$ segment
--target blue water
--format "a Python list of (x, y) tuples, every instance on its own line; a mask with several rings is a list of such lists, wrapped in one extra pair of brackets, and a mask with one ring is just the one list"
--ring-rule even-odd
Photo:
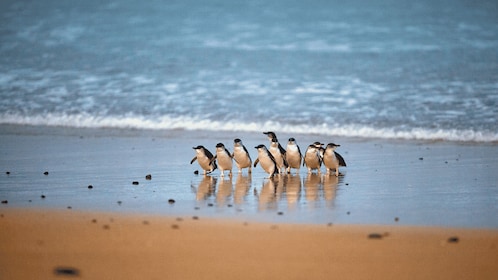
[(0, 124), (12, 124), (149, 129), (197, 129), (258, 132), (270, 130), (286, 133), (310, 133), (341, 136), (491, 142), (498, 142), (498, 4), (495, 0), (473, 1), (422, 0), (418, 1), (205, 1), (39, 1), (5, 0), (0, 2)]

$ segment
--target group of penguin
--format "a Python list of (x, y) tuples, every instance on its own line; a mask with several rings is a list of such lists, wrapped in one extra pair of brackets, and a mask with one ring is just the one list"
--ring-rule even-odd
[(302, 166), (306, 166), (310, 175), (315, 169), (320, 175), (322, 162), (325, 166), (328, 175), (334, 172), (335, 176), (339, 176), (339, 166), (347, 166), (343, 157), (334, 150), (341, 145), (330, 143), (324, 148), (322, 143), (318, 142), (309, 145), (303, 156), (294, 138), (289, 138), (286, 149), (284, 149), (280, 144), (274, 131), (262, 132), (267, 136), (270, 141), (270, 145), (269, 150), (265, 145), (261, 144), (255, 147), (258, 152), (258, 156), (253, 165), (250, 155), (248, 151), (240, 139), (234, 139), (234, 150), (231, 154), (226, 147), (221, 143), (216, 144), (216, 152), (214, 156), (211, 152), (201, 145), (192, 148), (196, 151), (196, 154), (190, 163), (192, 164), (196, 160), (204, 171), (204, 175), (212, 172), (219, 167), (222, 177), (227, 170), (230, 176), (232, 175), (232, 164), (234, 159), (240, 174), (244, 168), (248, 168), (248, 172), (259, 163), (265, 172), (269, 174), (270, 178), (277, 174), (290, 173), (291, 168), (296, 169), (298, 173), (302, 162)]

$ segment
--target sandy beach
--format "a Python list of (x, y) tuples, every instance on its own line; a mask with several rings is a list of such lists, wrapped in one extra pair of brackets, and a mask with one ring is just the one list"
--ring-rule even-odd
[(495, 279), (498, 274), (496, 204), (496, 144), (352, 139), (321, 139), (319, 135), (296, 135), (301, 146), (318, 139), (342, 144), (339, 151), (349, 163), (339, 178), (307, 174), (303, 168), (298, 174), (269, 181), (261, 168), (255, 168), (252, 175), (244, 174), (222, 179), (217, 172), (207, 177), (193, 173), (200, 167), (189, 163), (194, 154), (191, 147), (202, 144), (212, 148), (219, 142), (230, 143), (234, 137), (241, 137), (249, 149), (267, 140), (263, 134), (201, 131), (152, 131), (2, 126), (0, 167), (3, 171), (0, 182), (0, 279), (52, 279), (57, 277), (93, 279), (281, 279), (329, 279), (333, 277), (357, 279)]
[(95, 213), (88, 212), (2, 209), (0, 222), (0, 278), (5, 279), (49, 279), (60, 278), (105, 279), (326, 279), (334, 278), (349, 279), (495, 279), (498, 274), (498, 232), (491, 230), (386, 226), (308, 225), (256, 223), (205, 219), (196, 216), (168, 217)]

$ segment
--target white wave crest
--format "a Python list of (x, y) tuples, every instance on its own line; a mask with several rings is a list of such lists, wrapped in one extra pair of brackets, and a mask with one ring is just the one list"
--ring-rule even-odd
[(163, 130), (170, 129), (226, 131), (258, 132), (271, 130), (285, 133), (310, 134), (347, 137), (416, 140), (439, 140), (469, 142), (475, 142), (498, 143), (498, 133), (489, 131), (476, 131), (472, 130), (411, 128), (412, 129), (376, 128), (371, 126), (355, 124), (345, 125), (337, 125), (319, 124), (315, 125), (282, 123), (273, 121), (259, 122), (225, 121), (218, 121), (187, 116), (162, 116), (157, 118), (130, 115), (124, 116), (94, 116), (89, 114), (71, 115), (50, 113), (45, 115), (29, 116), (23, 116), (12, 114), (1, 114), (0, 124), (28, 125), (39, 126), (56, 126), (82, 128), (110, 128), (133, 129)]

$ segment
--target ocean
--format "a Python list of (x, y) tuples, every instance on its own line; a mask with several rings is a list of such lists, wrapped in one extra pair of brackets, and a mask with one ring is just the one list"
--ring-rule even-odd
[(346, 137), (458, 141), (469, 142), (498, 142), (498, 4), (495, 0), (471, 1), (458, 0), (380, 1), (104, 1), (37, 1), (5, 0), (0, 3), (0, 123), (18, 125), (105, 128), (212, 130), (258, 132), (271, 130), (283, 133), (308, 133)]

